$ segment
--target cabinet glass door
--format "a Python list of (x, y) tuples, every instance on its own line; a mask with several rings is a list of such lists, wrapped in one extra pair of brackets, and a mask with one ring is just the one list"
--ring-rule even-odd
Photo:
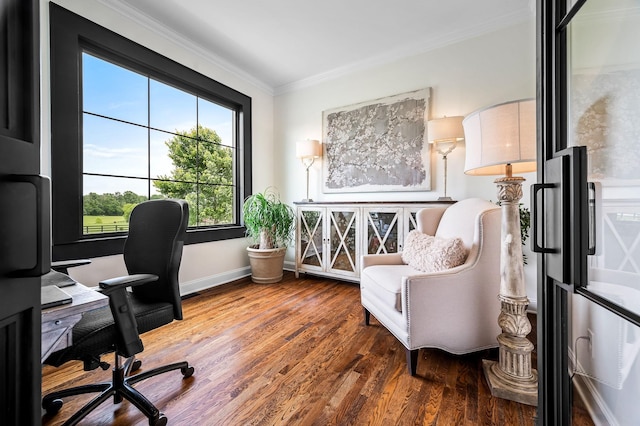
[(366, 240), (367, 254), (374, 254), (395, 253), (399, 251), (399, 234), (398, 230), (400, 225), (400, 213), (403, 209), (388, 209), (382, 210), (378, 209), (374, 211), (368, 210), (365, 216), (367, 224), (365, 236)]
[(324, 232), (323, 219), (323, 210), (304, 210), (300, 213), (298, 226), (300, 239), (298, 243), (301, 249), (298, 261), (300, 264), (314, 266), (322, 269), (323, 261), (323, 236)]
[(356, 275), (358, 270), (357, 266), (358, 258), (357, 228), (358, 224), (356, 209), (346, 209), (334, 210), (328, 209), (329, 221), (329, 256), (327, 269), (334, 272), (350, 275)]
[(418, 211), (425, 207), (412, 207), (408, 208), (404, 208), (404, 215), (403, 219), (404, 225), (403, 223), (404, 228), (403, 233), (399, 242), (399, 247), (398, 251), (402, 252), (403, 248), (404, 239), (409, 232), (417, 228), (417, 221), (416, 216)]
[(417, 208), (413, 207), (404, 209), (405, 211), (405, 219), (404, 217), (405, 223), (405, 235), (411, 231), (417, 228), (417, 223), (416, 216), (418, 211), (422, 209), (422, 207)]

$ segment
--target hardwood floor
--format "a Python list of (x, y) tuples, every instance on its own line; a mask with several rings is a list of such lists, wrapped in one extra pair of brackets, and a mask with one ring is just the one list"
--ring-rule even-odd
[[(496, 350), (455, 357), (440, 350), (420, 350), (417, 377), (408, 375), (403, 346), (373, 318), (371, 327), (364, 325), (357, 284), (304, 276), (297, 280), (290, 272), (281, 283), (265, 285), (254, 284), (246, 279), (205, 291), (183, 301), (184, 319), (143, 335), (145, 350), (141, 355), (143, 369), (186, 359), (195, 367), (195, 376), (183, 380), (180, 372), (170, 372), (135, 385), (168, 417), (170, 425), (424, 425), (533, 425), (536, 408), (491, 397), (482, 372), (481, 359), (497, 359)], [(71, 362), (61, 368), (43, 367), (43, 394), (55, 389), (110, 379), (110, 371), (83, 372), (81, 363)], [(86, 418), (83, 425), (147, 425), (147, 419), (127, 401), (117, 405), (105, 403)], [(57, 416), (43, 418), (43, 425), (59, 425), (92, 397), (84, 396), (68, 399)], [(593, 425), (585, 409), (574, 408), (574, 425)], [(112, 361), (111, 354), (103, 360)]]

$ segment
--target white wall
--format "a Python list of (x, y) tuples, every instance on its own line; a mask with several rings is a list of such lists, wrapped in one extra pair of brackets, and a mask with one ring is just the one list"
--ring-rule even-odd
[[(304, 169), (295, 157), (295, 142), (300, 139), (313, 138), (322, 139), (322, 111), (328, 109), (431, 86), (431, 117), (450, 115), (465, 115), (481, 107), (535, 95), (535, 30), (533, 21), (385, 65), (351, 74), (307, 88), (280, 95), (274, 98), (269, 91), (228, 70), (216, 65), (191, 46), (183, 44), (164, 31), (138, 22), (106, 6), (99, 0), (56, 0), (58, 4), (151, 49), (252, 97), (253, 105), (253, 186), (256, 192), (274, 184), (287, 202), (303, 199), (305, 191)], [(180, 276), (184, 292), (192, 291), (236, 278), (247, 273), (248, 260), (245, 252), (246, 242), (243, 238), (186, 246)], [(432, 192), (341, 194), (321, 194), (321, 161), (314, 165), (311, 171), (311, 197), (318, 200), (435, 200), (443, 193), (442, 157), (434, 154), (432, 158)], [(449, 155), (448, 194), (455, 199), (476, 196), (496, 201), (494, 177), (469, 177), (463, 174), (464, 160), (464, 143)], [(50, 148), (49, 73), (48, 0), (41, 0), (43, 150), (43, 174), (50, 172)], [(72, 270), (73, 277), (92, 285), (112, 275), (114, 270), (124, 271), (122, 256), (110, 256), (94, 260), (92, 265)], [(527, 292), (534, 308), (536, 302), (534, 258), (529, 254), (530, 264), (526, 269)], [(528, 188), (535, 176), (529, 173), (525, 187), (523, 202), (528, 205)], [(292, 261), (294, 253), (290, 249), (287, 260)]]
[[(251, 97), (253, 116), (252, 126), (253, 148), (253, 186), (256, 191), (273, 184), (275, 166), (273, 131), (273, 97), (269, 91), (215, 64), (190, 46), (181, 44), (166, 31), (158, 31), (134, 21), (128, 16), (117, 12), (97, 0), (56, 0), (55, 3), (182, 64), (214, 79)], [(236, 278), (247, 273), (248, 261), (245, 249), (247, 244), (244, 238), (185, 246), (180, 275), (183, 292), (193, 291)], [(50, 124), (49, 17), (49, 0), (41, 0), (41, 34), (42, 70), (41, 74), (42, 96), (42, 173), (50, 176)], [(112, 277), (115, 271), (125, 272), (122, 256), (110, 256), (94, 259), (92, 265), (73, 269), (71, 273), (75, 278), (89, 285), (94, 285), (102, 279)]]
[[(405, 92), (431, 87), (431, 118), (468, 114), (480, 108), (515, 99), (535, 97), (535, 29), (533, 20), (525, 23), (375, 68), (357, 72), (307, 88), (275, 96), (275, 124), (276, 156), (282, 159), (282, 166), (276, 172), (275, 179), (284, 199), (290, 203), (305, 198), (306, 186), (303, 166), (295, 157), (295, 142), (307, 138), (322, 140), (322, 111)], [(443, 192), (443, 164), (441, 156), (434, 151), (432, 157), (432, 192), (409, 192), (322, 194), (322, 161), (315, 162), (310, 171), (310, 197), (315, 200), (350, 201), (381, 201), (436, 200)], [(457, 200), (474, 196), (496, 201), (495, 177), (474, 177), (463, 175), (465, 149), (464, 142), (449, 155), (447, 194)], [(529, 264), (526, 269), (527, 294), (535, 307), (536, 291), (534, 256), (529, 254)], [(523, 203), (529, 205), (529, 185), (534, 183), (535, 174), (526, 174)], [(293, 260), (291, 251), (287, 257)]]

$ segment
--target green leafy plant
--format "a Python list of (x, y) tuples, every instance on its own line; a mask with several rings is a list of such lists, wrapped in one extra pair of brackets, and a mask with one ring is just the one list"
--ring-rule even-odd
[[(524, 204), (519, 204), (519, 208), (521, 239), (523, 245), (525, 245), (525, 241), (529, 238), (530, 221), (530, 210), (522, 205)], [(527, 258), (525, 254), (523, 254), (523, 261), (526, 266), (527, 263)]]
[[(522, 245), (525, 245), (525, 241), (529, 238), (530, 222), (530, 210), (521, 203), (519, 205), (520, 227), (521, 239)], [(527, 264), (527, 258), (525, 254), (523, 254), (523, 260), (524, 264)], [(501, 205), (499, 201), (495, 204)]]
[(295, 220), (295, 214), (291, 207), (280, 200), (279, 194), (275, 188), (269, 187), (262, 193), (253, 194), (244, 201), (243, 208), (243, 214), (247, 237), (251, 238), (259, 249), (271, 249), (281, 247), (286, 247), (288, 243), (292, 240)]
[(530, 213), (529, 209), (523, 206), (523, 204), (519, 204), (520, 225), (521, 231), (521, 239), (523, 244), (527, 240), (529, 236), (530, 222)]

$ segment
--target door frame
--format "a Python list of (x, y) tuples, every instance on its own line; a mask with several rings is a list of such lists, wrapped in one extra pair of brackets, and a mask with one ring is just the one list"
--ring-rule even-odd
[[(572, 404), (571, 385), (568, 372), (568, 337), (570, 322), (567, 301), (573, 291), (572, 287), (559, 282), (547, 276), (547, 265), (544, 253), (537, 253), (537, 266), (538, 310), (537, 317), (538, 343), (537, 347), (538, 389), (538, 425), (571, 424), (571, 408)], [(567, 93), (566, 46), (566, 32), (558, 30), (567, 22), (566, 0), (538, 0), (536, 17), (537, 81), (538, 100), (537, 105), (537, 163), (537, 181), (543, 185), (547, 184), (545, 173), (545, 163), (552, 158), (556, 152), (566, 148), (567, 98), (562, 95)], [(545, 199), (538, 200), (539, 212), (546, 212)], [(536, 217), (538, 212), (534, 211), (534, 219), (544, 230), (544, 218)], [(545, 248), (544, 232), (540, 235), (535, 235)], [(531, 197), (538, 197), (535, 191)], [(579, 0), (580, 4), (587, 0)]]
[[(549, 276), (550, 264), (543, 250), (550, 241), (545, 241), (544, 230), (550, 224), (545, 222), (545, 214), (539, 214), (555, 207), (534, 191), (532, 195), (532, 205), (539, 205), (534, 211), (534, 246), (540, 241), (537, 259), (538, 313), (537, 317), (538, 339), (538, 374), (539, 382), (538, 425), (570, 425), (572, 418), (572, 387), (569, 372), (569, 336), (571, 321), (568, 303), (573, 294), (577, 294), (640, 327), (640, 315), (629, 310), (588, 290), (587, 286), (586, 265), (587, 252), (583, 240), (576, 243), (577, 247), (560, 247), (560, 251), (568, 252), (572, 258), (562, 275), (572, 277), (559, 282)], [(549, 187), (546, 163), (568, 147), (568, 87), (569, 81), (568, 46), (569, 42), (567, 31), (569, 23), (588, 0), (577, 0), (568, 5), (568, 0), (538, 0), (536, 13), (537, 87), (537, 136), (537, 180), (540, 187)], [(579, 180), (577, 170), (572, 170), (571, 177), (572, 183), (570, 191), (587, 191), (586, 174)], [(581, 229), (574, 233), (580, 234), (588, 231), (588, 222), (581, 216)], [(542, 231), (536, 234), (536, 224)]]

